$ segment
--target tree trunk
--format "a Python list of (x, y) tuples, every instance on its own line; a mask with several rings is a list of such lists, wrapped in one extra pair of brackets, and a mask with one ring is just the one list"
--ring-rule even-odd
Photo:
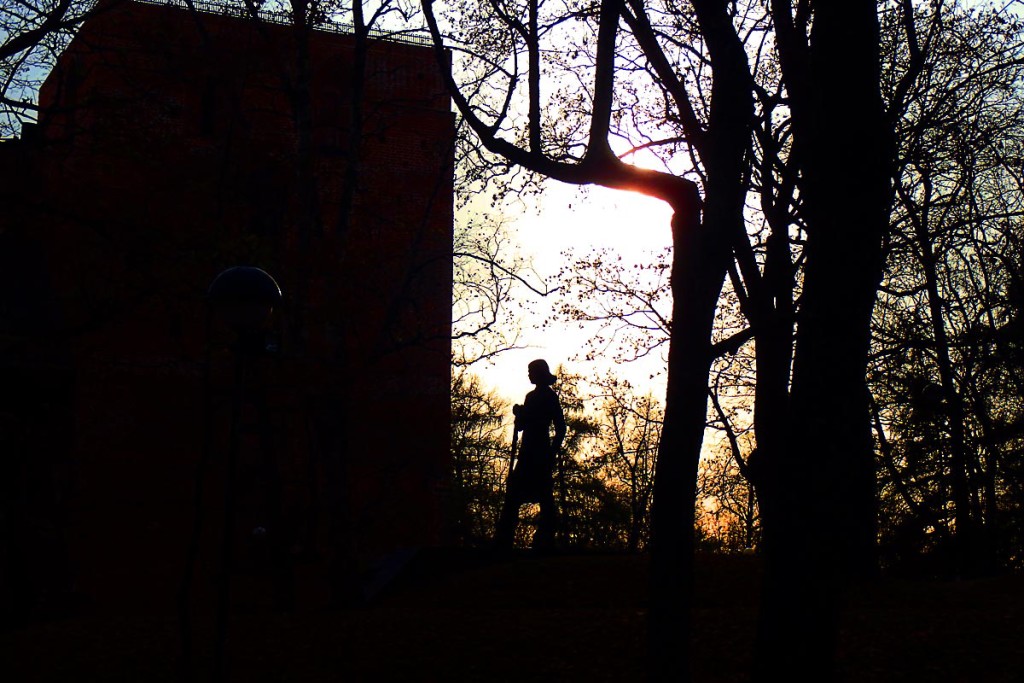
[(772, 455), (769, 504), (763, 511), (766, 549), (765, 589), (756, 657), (759, 680), (826, 681), (833, 679), (840, 589), (845, 579), (872, 574), (875, 564), (874, 460), (865, 376), (870, 338), (870, 321), (882, 266), (881, 238), (888, 222), (891, 194), (888, 173), (891, 145), (879, 89), (878, 24), (874, 2), (862, 2), (816, 4), (805, 74), (784, 73), (784, 77), (808, 78), (793, 89), (794, 145), (801, 171), (800, 189), (807, 223), (806, 261), (794, 359), (788, 433), (789, 448)]
[(929, 321), (935, 346), (935, 360), (939, 371), (945, 420), (949, 436), (950, 482), (954, 519), (954, 543), (957, 574), (962, 577), (974, 576), (980, 570), (976, 563), (978, 550), (976, 517), (972, 514), (969, 472), (973, 463), (969, 464), (964, 425), (965, 418), (963, 402), (957, 387), (950, 351), (950, 342), (947, 332), (938, 272), (938, 258), (934, 252), (928, 227), (932, 192), (932, 179), (926, 175), (923, 179), (925, 201), (921, 216), (914, 221), (914, 233), (918, 243), (918, 259), (923, 272), (928, 296)]
[(673, 310), (664, 424), (658, 451), (651, 517), (651, 604), (649, 615), (650, 679), (661, 681), (688, 681), (692, 616), (694, 532), (694, 499), (699, 459), (706, 425), (707, 388), (711, 359), (711, 334), (715, 311), (725, 276), (729, 252), (723, 232), (701, 222), (695, 199), (685, 203), (679, 202), (672, 220), (673, 248), (672, 278)]

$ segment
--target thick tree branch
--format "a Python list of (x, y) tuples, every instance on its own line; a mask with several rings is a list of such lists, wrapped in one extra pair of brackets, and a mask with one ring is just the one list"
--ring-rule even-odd
[[(422, 5), (427, 25), (433, 41), (436, 55), (451, 96), (459, 112), (487, 150), (503, 157), (511, 163), (561, 182), (580, 185), (596, 184), (615, 189), (631, 190), (667, 201), (675, 211), (698, 212), (702, 203), (695, 184), (690, 180), (667, 173), (637, 167), (626, 164), (611, 154), (606, 137), (598, 141), (591, 138), (587, 154), (581, 163), (572, 163), (557, 161), (547, 156), (540, 150), (526, 150), (500, 136), (493, 126), (481, 119), (472, 104), (461, 90), (452, 75), (444, 41), (433, 10), (433, 0), (423, 0)], [(605, 27), (603, 39), (608, 46), (604, 49), (614, 48), (614, 35), (616, 31), (620, 0), (603, 0), (611, 13), (604, 16)], [(608, 125), (598, 125), (596, 129), (607, 131)], [(605, 108), (610, 116), (610, 104)], [(615, 18), (616, 24), (612, 24), (612, 14)], [(611, 87), (612, 82), (606, 81), (607, 86)], [(610, 97), (610, 93), (600, 97)]]
[(67, 16), (73, 0), (61, 0), (57, 7), (47, 14), (45, 19), (37, 27), (27, 30), (8, 40), (0, 47), (0, 59), (5, 59), (24, 50), (34, 47), (50, 33), (73, 26), (81, 22), (84, 17), (73, 17), (69, 19)]

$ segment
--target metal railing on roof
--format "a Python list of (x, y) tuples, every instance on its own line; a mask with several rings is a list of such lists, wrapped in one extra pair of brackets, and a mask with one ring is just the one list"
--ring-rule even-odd
[[(248, 19), (253, 19), (252, 12), (243, 2), (219, 2), (206, 0), (133, 0), (138, 3), (162, 6), (169, 6), (186, 9), (192, 9), (209, 14)], [(433, 41), (424, 29), (409, 29), (397, 31), (390, 31), (371, 27), (368, 32), (369, 38), (390, 42), (421, 46), (431, 46)], [(293, 21), (289, 11), (282, 9), (269, 9), (260, 1), (254, 4), (258, 20), (277, 25), (292, 25)], [(343, 35), (353, 35), (355, 30), (353, 25), (328, 18), (317, 22), (313, 26), (314, 30)]]

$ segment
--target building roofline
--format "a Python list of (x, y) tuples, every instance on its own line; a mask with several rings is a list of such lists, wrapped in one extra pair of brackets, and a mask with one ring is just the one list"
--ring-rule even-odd
[[(130, 0), (140, 4), (171, 7), (187, 10), (194, 9), (202, 13), (243, 19), (251, 19), (252, 15), (246, 7), (235, 4), (225, 4), (212, 0)], [(390, 31), (374, 28), (368, 30), (368, 37), (377, 40), (408, 45), (426, 47), (432, 46), (432, 40), (426, 31), (417, 29), (412, 30)], [(312, 26), (314, 31), (353, 36), (355, 32), (353, 25), (327, 19)], [(276, 11), (261, 8), (257, 9), (259, 19), (269, 24), (284, 26), (292, 25), (291, 16), (285, 11)]]

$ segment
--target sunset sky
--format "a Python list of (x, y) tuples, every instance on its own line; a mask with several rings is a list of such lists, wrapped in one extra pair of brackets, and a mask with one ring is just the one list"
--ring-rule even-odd
[[(572, 249), (579, 253), (602, 247), (614, 249), (630, 262), (649, 259), (651, 253), (671, 244), (669, 223), (672, 212), (665, 203), (639, 194), (596, 187), (587, 188), (583, 193), (574, 186), (549, 181), (539, 209), (525, 209), (511, 227), (524, 255), (531, 258), (538, 273), (548, 278), (549, 287), (557, 287), (556, 275), (561, 265), (563, 250)], [(647, 362), (618, 365), (611, 361), (589, 363), (575, 359), (596, 327), (590, 326), (581, 331), (576, 324), (540, 328), (546, 314), (556, 302), (554, 297), (543, 298), (521, 291), (522, 296), (531, 296), (533, 313), (523, 316), (521, 342), (529, 348), (506, 351), (492, 361), (479, 363), (471, 369), (501, 395), (517, 402), (533, 387), (526, 378), (526, 365), (535, 358), (545, 358), (553, 369), (563, 363), (571, 371), (589, 376), (598, 376), (610, 369), (634, 382), (641, 393), (646, 393), (645, 383), (659, 396), (664, 390), (661, 382), (652, 383), (646, 378), (660, 369), (661, 363), (655, 358)]]

